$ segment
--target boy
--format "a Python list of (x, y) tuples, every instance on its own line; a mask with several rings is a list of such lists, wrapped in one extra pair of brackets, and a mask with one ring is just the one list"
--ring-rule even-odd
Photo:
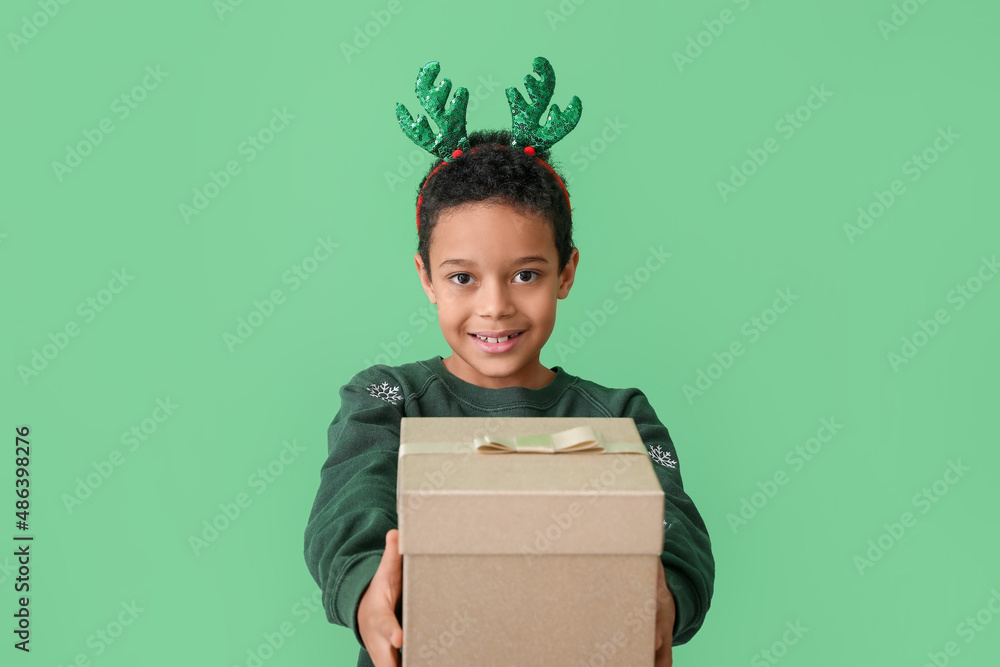
[(656, 667), (671, 665), (671, 646), (689, 641), (703, 623), (714, 589), (715, 566), (706, 525), (683, 487), (676, 452), (667, 430), (640, 389), (611, 389), (540, 363), (540, 351), (554, 329), (557, 300), (568, 297), (580, 258), (573, 243), (570, 199), (563, 179), (548, 162), (550, 147), (575, 127), (583, 107), (575, 96), (561, 113), (554, 104), (544, 127), (537, 124), (552, 95), (555, 75), (547, 60), (539, 57), (532, 64), (540, 78), (524, 77), (532, 104), (527, 104), (515, 88), (506, 89), (512, 112), (512, 131), (480, 131), (466, 135), (465, 119), (468, 91), (460, 87), (449, 106), (450, 80), (433, 86), (439, 63), (427, 63), (417, 76), (416, 90), (421, 103), (440, 128), (435, 134), (422, 116), (414, 120), (400, 104), (396, 115), (406, 136), (439, 158), (421, 184), (417, 200), (418, 249), (414, 259), (422, 287), (437, 311), (441, 331), (453, 354), (396, 366), (376, 365), (358, 372), (340, 391), (341, 405), (328, 431), (329, 456), (321, 470), (321, 482), (305, 532), (305, 560), (321, 589), (328, 621), (350, 628), (361, 646), (357, 667), (387, 667), (400, 664), (402, 572), (395, 502), (400, 419), (404, 417), (631, 417), (648, 449), (665, 496), (664, 544), (656, 613)]

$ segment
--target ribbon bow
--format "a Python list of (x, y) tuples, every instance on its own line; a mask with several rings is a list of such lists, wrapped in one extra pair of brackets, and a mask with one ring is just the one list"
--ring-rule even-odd
[(571, 453), (585, 451), (605, 454), (606, 449), (600, 435), (589, 426), (579, 426), (559, 432), (507, 437), (488, 435), (474, 438), (476, 452), (486, 454), (521, 453)]

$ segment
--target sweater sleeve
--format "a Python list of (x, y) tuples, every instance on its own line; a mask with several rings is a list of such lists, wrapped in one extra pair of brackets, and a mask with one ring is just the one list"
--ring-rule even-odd
[(396, 483), (400, 420), (403, 415), (403, 400), (399, 383), (386, 366), (373, 366), (358, 373), (340, 389), (341, 406), (328, 429), (328, 456), (320, 471), (320, 483), (304, 533), (304, 557), (309, 570), (322, 592), (322, 599), (328, 621), (351, 629), (360, 645), (364, 646), (357, 623), (357, 610), (362, 596), (376, 572), (384, 551), (386, 532), (397, 527), (396, 502)]
[(645, 395), (639, 389), (626, 403), (624, 416), (633, 418), (640, 435), (652, 458), (654, 470), (665, 493), (663, 562), (667, 584), (675, 601), (676, 613), (672, 645), (686, 644), (701, 627), (709, 608), (714, 588), (715, 564), (707, 527), (694, 503), (684, 490), (677, 454), (667, 429), (660, 421)]

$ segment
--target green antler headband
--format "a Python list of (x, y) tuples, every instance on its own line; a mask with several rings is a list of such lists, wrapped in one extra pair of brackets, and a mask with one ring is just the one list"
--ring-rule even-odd
[[(444, 78), (436, 85), (432, 85), (440, 72), (440, 62), (432, 61), (420, 68), (415, 85), (416, 96), (428, 115), (419, 115), (414, 119), (403, 104), (397, 103), (396, 110), (397, 119), (405, 135), (421, 148), (442, 159), (442, 163), (429, 175), (425, 183), (445, 164), (459, 157), (469, 149), (466, 125), (466, 114), (469, 95), (467, 88), (457, 87), (453, 100), (447, 104), (452, 85), (450, 79)], [(517, 87), (507, 87), (506, 92), (512, 115), (512, 136), (511, 147), (523, 147), (525, 154), (534, 155), (536, 150), (547, 150), (567, 135), (578, 124), (582, 111), (582, 102), (574, 95), (563, 112), (556, 104), (552, 104), (544, 126), (538, 123), (552, 97), (555, 85), (555, 72), (545, 57), (535, 57), (531, 67), (539, 79), (529, 74), (523, 78), (531, 103), (526, 103)], [(541, 163), (554, 175), (565, 193), (568, 208), (569, 197), (564, 184), (549, 164), (538, 158)], [(435, 135), (428, 122), (428, 117), (434, 120), (440, 130)], [(419, 232), (419, 213), (422, 197), (422, 192), (417, 201), (417, 227)]]
[(555, 84), (555, 73), (549, 62), (544, 57), (536, 57), (532, 64), (532, 70), (541, 77), (537, 80), (529, 74), (524, 77), (524, 83), (532, 104), (528, 105), (515, 87), (508, 87), (505, 92), (512, 112), (512, 146), (534, 147), (541, 150), (546, 150), (563, 138), (578, 124), (582, 111), (582, 103), (576, 95), (572, 97), (564, 112), (560, 112), (558, 105), (552, 104), (545, 125), (539, 126), (539, 121), (553, 95)]
[(440, 71), (440, 63), (432, 60), (420, 69), (415, 84), (415, 91), (421, 105), (438, 126), (440, 131), (435, 135), (429, 125), (427, 116), (418, 115), (415, 121), (402, 103), (396, 104), (396, 115), (404, 134), (420, 147), (434, 155), (447, 161), (454, 150), (467, 150), (469, 146), (466, 129), (466, 114), (469, 95), (467, 88), (459, 87), (446, 110), (446, 101), (450, 94), (452, 85), (450, 79), (444, 78), (436, 86), (432, 85)]

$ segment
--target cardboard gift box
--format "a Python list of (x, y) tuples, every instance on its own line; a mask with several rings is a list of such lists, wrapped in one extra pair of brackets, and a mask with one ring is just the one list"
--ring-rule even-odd
[(632, 418), (497, 418), (449, 417), (445, 418), (402, 418), (397, 481), (398, 546), (403, 558), (402, 623), (402, 666), (529, 666), (654, 665), (657, 568), (662, 567), (664, 493)]

